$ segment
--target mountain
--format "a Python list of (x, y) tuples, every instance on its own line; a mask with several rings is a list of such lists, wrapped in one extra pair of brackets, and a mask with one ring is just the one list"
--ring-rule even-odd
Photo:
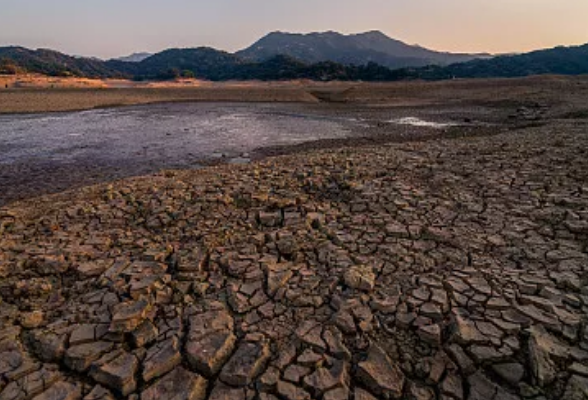
[(231, 79), (231, 73), (234, 73), (236, 67), (243, 62), (240, 58), (232, 54), (207, 47), (198, 47), (200, 48), (177, 49), (169, 49), (154, 55), (138, 63), (139, 74), (144, 78), (171, 78), (175, 75), (183, 75), (194, 76), (214, 80)]
[(455, 78), (482, 78), (505, 77), (520, 77), (534, 75), (552, 74), (561, 75), (575, 75), (588, 74), (588, 44), (579, 46), (563, 47), (563, 46), (516, 55), (505, 55), (486, 60), (478, 60), (450, 65), (442, 68), (430, 68), (416, 69), (405, 72), (413, 78), (417, 78), (433, 80)]
[(568, 47), (561, 46), (550, 49), (535, 51), (523, 54), (502, 56), (487, 60), (482, 61), (478, 60), (467, 63), (450, 66), (449, 69), (453, 75), (461, 77), (479, 78), (486, 77), (510, 77), (549, 74), (571, 75), (588, 74), (588, 44), (585, 45)]
[(390, 68), (415, 67), (430, 65), (447, 65), (452, 63), (469, 61), (478, 58), (489, 58), (490, 54), (461, 54), (432, 51), (419, 46), (412, 46), (389, 37), (379, 31), (373, 31), (359, 34), (345, 35), (330, 31), (322, 33), (298, 34), (275, 32), (269, 34), (258, 41), (248, 48), (235, 53), (240, 57), (254, 61), (262, 61), (277, 55), (287, 55), (308, 63), (314, 63), (324, 61), (331, 61), (345, 64), (364, 65), (371, 61)]
[(0, 71), (9, 72), (25, 71), (39, 73), (54, 76), (79, 76), (95, 78), (104, 77), (125, 77), (122, 73), (105, 62), (91, 58), (87, 58), (73, 57), (56, 51), (45, 49), (31, 50), (23, 47), (11, 46), (9, 47), (0, 47)]
[(134, 53), (130, 55), (116, 58), (112, 59), (112, 61), (133, 62), (140, 62), (148, 58), (153, 55), (153, 53), (143, 52), (137, 52), (139, 53)]
[[(306, 62), (294, 56), (281, 54), (259, 61), (244, 58), (237, 55), (205, 47), (182, 49), (169, 49), (151, 56), (139, 62), (128, 62), (116, 60), (102, 61), (96, 59), (72, 57), (52, 50), (32, 50), (21, 47), (0, 47), (0, 74), (11, 74), (27, 72), (56, 76), (73, 76), (97, 78), (130, 78), (139, 80), (150, 79), (161, 80), (188, 77), (218, 81), (229, 80), (278, 80), (295, 79), (363, 81), (390, 81), (419, 79), (433, 80), (465, 78), (517, 77), (542, 74), (554, 74), (571, 75), (588, 74), (588, 44), (582, 46), (568, 47), (559, 47), (517, 55), (499, 56), (489, 59), (479, 59), (445, 66), (433, 65), (392, 69), (373, 61), (361, 65), (330, 61)], [(404, 54), (414, 56), (415, 52)]]

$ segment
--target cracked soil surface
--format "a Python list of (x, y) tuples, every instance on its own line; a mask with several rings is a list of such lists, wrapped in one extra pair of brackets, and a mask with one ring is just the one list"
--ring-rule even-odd
[(584, 120), (570, 120), (491, 136), (320, 150), (265, 159), (249, 165), (222, 165), (195, 171), (177, 171), (94, 186), (7, 206), (0, 211), (0, 400), (213, 399), (305, 400), (438, 399), (449, 400), (588, 399), (588, 126)]

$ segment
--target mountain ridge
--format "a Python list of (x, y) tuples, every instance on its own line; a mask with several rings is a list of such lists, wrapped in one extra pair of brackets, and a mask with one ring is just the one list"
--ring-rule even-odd
[[(12, 74), (27, 72), (56, 76), (74, 76), (94, 78), (124, 78), (140, 80), (161, 80), (188, 77), (210, 80), (279, 80), (296, 79), (364, 81), (389, 81), (414, 79), (433, 80), (460, 78), (516, 77), (540, 74), (562, 74), (569, 75), (588, 74), (588, 44), (582, 46), (558, 47), (515, 55), (504, 55), (486, 59), (478, 59), (446, 66), (432, 65), (421, 67), (408, 66), (403, 68), (391, 69), (372, 59), (366, 58), (363, 65), (328, 60), (313, 62), (306, 62), (288, 54), (275, 55), (260, 61), (251, 60), (239, 55), (207, 47), (167, 49), (137, 62), (114, 60), (103, 61), (91, 58), (74, 57), (52, 50), (43, 49), (33, 50), (18, 46), (0, 47), (0, 74)], [(381, 39), (387, 47), (391, 42), (381, 32), (374, 31), (355, 35), (360, 37), (359, 49), (362, 41), (370, 41), (371, 53)], [(335, 32), (317, 33), (322, 39), (338, 41), (341, 35)], [(414, 55), (416, 50), (413, 45), (408, 55)]]
[(334, 31), (316, 32), (305, 34), (277, 31), (271, 32), (260, 39), (247, 48), (234, 53), (242, 58), (254, 61), (261, 61), (280, 54), (291, 56), (307, 63), (330, 61), (346, 64), (363, 65), (370, 61), (391, 68), (418, 67), (429, 65), (446, 65), (457, 62), (465, 62), (478, 58), (489, 58), (490, 54), (484, 53), (475, 54), (442, 52), (427, 49), (421, 46), (409, 45), (399, 40), (391, 38), (378, 30), (372, 30), (367, 32), (345, 35)]

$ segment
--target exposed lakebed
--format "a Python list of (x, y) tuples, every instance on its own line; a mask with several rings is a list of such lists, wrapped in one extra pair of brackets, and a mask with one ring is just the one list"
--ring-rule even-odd
[(355, 122), (351, 119), (303, 114), (286, 105), (261, 105), (211, 104), (194, 103), (190, 104), (165, 104), (96, 110), (68, 113), (0, 117), (0, 163), (4, 164), (42, 158), (46, 161), (67, 162), (90, 158), (104, 162), (132, 161), (139, 163), (154, 161), (163, 167), (185, 167), (207, 158), (217, 158), (221, 154), (227, 157), (236, 157), (260, 147), (292, 144), (321, 139), (342, 138), (351, 135), (348, 125)]
[(391, 121), (406, 118), (419, 118), (446, 123), (452, 123), (451, 116), (417, 112), (413, 109), (375, 109), (367, 107), (273, 103), (168, 103), (75, 112), (0, 116), (0, 188), (0, 206), (11, 201), (40, 194), (57, 192), (78, 186), (172, 169), (198, 168), (209, 163), (223, 162), (244, 163), (261, 154), (260, 149), (281, 148), (330, 141), (343, 142), (350, 139), (372, 136), (411, 136), (438, 130), (424, 125), (417, 126), (398, 124)]

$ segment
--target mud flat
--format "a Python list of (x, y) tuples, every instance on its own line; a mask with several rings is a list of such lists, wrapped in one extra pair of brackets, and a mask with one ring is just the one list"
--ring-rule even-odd
[[(137, 84), (132, 82), (111, 82), (103, 89), (71, 88), (71, 81), (52, 83), (62, 85), (57, 89), (41, 89), (37, 86), (0, 91), (0, 112), (19, 106), (22, 112), (38, 109), (53, 110), (71, 107), (85, 108), (90, 101), (94, 106), (121, 103), (164, 101), (159, 103), (73, 112), (9, 114), (0, 115), (0, 206), (19, 200), (126, 177), (155, 173), (162, 170), (194, 168), (226, 162), (245, 162), (266, 157), (326, 148), (351, 147), (455, 137), (467, 138), (520, 131), (537, 126), (548, 126), (555, 132), (565, 131), (569, 124), (583, 124), (588, 116), (588, 81), (584, 78), (541, 77), (515, 80), (491, 80), (426, 83), (416, 82), (383, 84), (286, 82), (276, 83), (243, 82), (221, 83), (186, 82)], [(230, 99), (255, 101), (223, 102)], [(11, 97), (21, 98), (17, 102), (8, 101)]]
[(96, 399), (173, 397), (180, 399), (502, 399), (584, 399), (588, 385), (588, 131), (584, 120), (560, 120), (557, 126), (535, 126), (496, 135), (326, 149), (269, 158), (247, 165), (222, 165), (195, 171), (178, 171), (118, 181), (17, 203), (0, 210), (0, 399)]

